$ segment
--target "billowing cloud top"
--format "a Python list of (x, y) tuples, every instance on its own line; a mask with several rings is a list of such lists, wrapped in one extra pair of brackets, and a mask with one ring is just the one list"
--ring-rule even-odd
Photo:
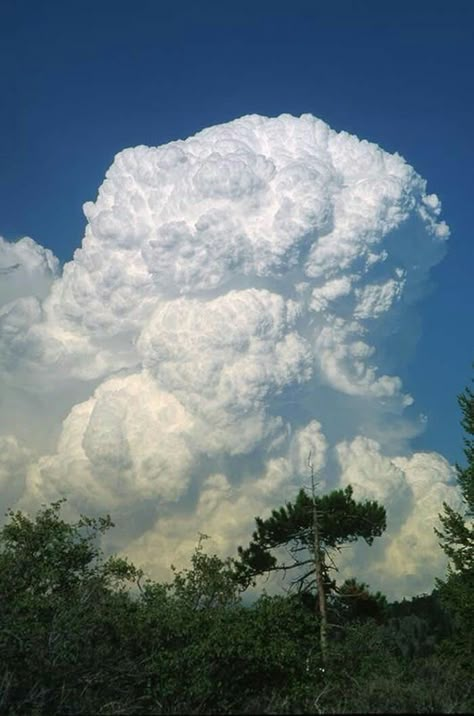
[[(117, 544), (156, 572), (191, 550), (198, 530), (211, 534), (224, 554), (248, 538), (254, 517), (291, 498), (305, 479), (307, 453), (311, 450), (326, 489), (351, 481), (360, 492), (385, 502), (391, 526), (371, 560), (355, 553), (351, 570), (387, 591), (427, 588), (442, 562), (433, 532), (419, 527), (421, 515), (433, 523), (444, 499), (456, 501), (451, 468), (440, 455), (410, 455), (402, 410), (412, 402), (397, 376), (383, 369), (394, 364), (394, 342), (413, 312), (412, 304), (422, 295), (431, 267), (442, 258), (449, 233), (436, 195), (426, 193), (426, 182), (401, 158), (344, 132), (338, 133), (310, 115), (269, 118), (253, 115), (202, 131), (194, 137), (155, 148), (141, 146), (118, 153), (94, 202), (83, 205), (88, 222), (82, 246), (59, 275), (55, 258), (29, 238), (11, 245), (1, 239), (0, 369), (6, 392), (0, 426), (5, 433), (5, 474), (0, 471), (1, 485), (25, 507), (66, 494), (72, 509), (113, 511), (118, 523)], [(408, 540), (414, 561), (409, 567), (396, 558)], [(423, 502), (416, 498), (417, 476), (426, 473)], [(426, 551), (432, 550), (432, 569), (426, 566)]]

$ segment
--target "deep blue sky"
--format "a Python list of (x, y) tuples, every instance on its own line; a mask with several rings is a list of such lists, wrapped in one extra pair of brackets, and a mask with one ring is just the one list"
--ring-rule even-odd
[(85, 224), (81, 206), (94, 197), (114, 154), (128, 146), (143, 144), (157, 145), (193, 134), (201, 128), (254, 112), (267, 115), (313, 113), (338, 130), (343, 129), (380, 144), (386, 150), (400, 152), (428, 181), (428, 188), (442, 199), (445, 218), (453, 229), (448, 258), (434, 271), (434, 291), (422, 304), (423, 332), (414, 361), (401, 372), (406, 385), (416, 398), (416, 409), (429, 414), (429, 428), (416, 442), (417, 448), (441, 450), (450, 460), (463, 458), (456, 396), (470, 380), (474, 355), (474, 290), (470, 280), (472, 272), (472, 196), (474, 185), (474, 145), (472, 141), (474, 90), (474, 2), (470, 0), (365, 1), (243, 0), (136, 1), (108, 0), (3, 0), (0, 11), (0, 98), (0, 234), (11, 240), (28, 234), (67, 261), (81, 240)]

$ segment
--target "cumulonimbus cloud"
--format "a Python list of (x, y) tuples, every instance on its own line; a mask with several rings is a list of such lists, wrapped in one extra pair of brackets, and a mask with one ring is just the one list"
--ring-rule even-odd
[[(393, 371), (396, 337), (408, 323), (426, 286), (431, 267), (442, 259), (449, 234), (437, 196), (426, 193), (426, 182), (400, 156), (343, 132), (337, 133), (313, 116), (266, 118), (254, 114), (160, 147), (135, 147), (118, 153), (94, 201), (83, 205), (88, 222), (82, 245), (61, 271), (53, 255), (28, 238), (14, 244), (0, 240), (0, 368), (4, 391), (0, 428), (4, 434), (0, 484), (4, 498), (27, 508), (66, 494), (71, 510), (112, 511), (117, 521), (116, 544), (156, 574), (188, 555), (199, 531), (210, 534), (223, 555), (248, 539), (254, 518), (286, 500), (307, 480), (307, 454), (311, 451), (324, 489), (351, 482), (357, 493), (385, 502), (389, 515), (389, 530), (373, 553), (354, 550), (349, 570), (395, 596), (427, 588), (445, 566), (432, 529), (443, 500), (457, 502), (451, 466), (438, 454), (412, 454), (402, 412), (413, 400)], [(410, 565), (400, 557), (410, 545)]]

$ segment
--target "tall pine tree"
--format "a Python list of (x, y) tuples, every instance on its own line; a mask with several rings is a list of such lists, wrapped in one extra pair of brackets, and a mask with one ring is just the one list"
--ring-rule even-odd
[(457, 479), (465, 506), (463, 515), (444, 503), (444, 512), (440, 516), (442, 530), (436, 530), (442, 548), (450, 560), (446, 581), (438, 580), (438, 586), (444, 599), (460, 620), (463, 633), (470, 636), (470, 643), (472, 647), (472, 634), (474, 630), (474, 519), (474, 449), (474, 393), (468, 386), (463, 393), (458, 396), (458, 401), (463, 416), (461, 422), (466, 434), (464, 438), (464, 453), (467, 463), (465, 467), (456, 464)]
[(275, 571), (294, 574), (291, 584), (297, 587), (299, 592), (313, 593), (317, 598), (320, 623), (320, 646), (323, 667), (327, 666), (328, 637), (327, 597), (337, 589), (335, 580), (330, 579), (329, 570), (337, 568), (330, 554), (331, 550), (340, 550), (341, 546), (362, 538), (369, 544), (386, 529), (386, 515), (384, 507), (373, 501), (356, 502), (352, 496), (353, 492), (351, 485), (323, 496), (316, 496), (313, 470), (310, 455), (309, 462), (311, 471), (312, 493), (310, 497), (301, 489), (295, 501), (272, 511), (271, 516), (266, 519), (256, 517), (256, 528), (248, 548), (238, 547), (239, 560), (235, 562), (237, 580), (245, 586), (255, 581), (256, 576)]
[(329, 577), (329, 571), (335, 567), (330, 554), (331, 550), (339, 550), (343, 545), (363, 539), (370, 545), (376, 537), (381, 535), (386, 527), (386, 515), (384, 507), (373, 501), (356, 502), (352, 497), (353, 491), (351, 485), (322, 496), (309, 496), (301, 489), (294, 502), (273, 510), (267, 519), (256, 517), (256, 528), (248, 548), (238, 547), (239, 560), (235, 562), (237, 576), (244, 585), (252, 583), (257, 575), (278, 571), (295, 575), (291, 582), (300, 591), (311, 591), (316, 587), (314, 556), (314, 520), (313, 511), (316, 507), (318, 519), (320, 548), (324, 556), (322, 567), (323, 579), (328, 592), (335, 588), (335, 582)]

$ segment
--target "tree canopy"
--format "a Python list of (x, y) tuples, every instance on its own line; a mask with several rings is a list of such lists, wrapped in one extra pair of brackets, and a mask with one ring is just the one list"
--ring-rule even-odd
[[(327, 557), (323, 562), (324, 581), (329, 588), (333, 583), (329, 577), (329, 570), (335, 567), (329, 550), (338, 550), (342, 545), (364, 539), (368, 544), (372, 544), (374, 538), (382, 534), (386, 527), (386, 517), (385, 508), (374, 501), (354, 501), (352, 487), (348, 486), (344, 489), (335, 490), (328, 494), (311, 498), (302, 488), (293, 502), (288, 502), (278, 509), (274, 509), (267, 519), (255, 517), (256, 525), (249, 547), (238, 547), (239, 558), (236, 562), (236, 571), (243, 583), (251, 583), (259, 575), (273, 571), (291, 572), (294, 576), (291, 581), (301, 590), (311, 590), (315, 585), (314, 559), (311, 554), (314, 542), (313, 517), (313, 507), (316, 507), (319, 522), (321, 547)], [(285, 556), (280, 548), (287, 548)]]
[(464, 632), (472, 641), (474, 629), (474, 467), (474, 394), (468, 386), (458, 397), (458, 402), (462, 412), (461, 424), (465, 431), (464, 444), (465, 466), (456, 465), (457, 479), (465, 507), (464, 513), (458, 512), (446, 503), (443, 504), (444, 511), (440, 516), (442, 530), (436, 529), (442, 548), (450, 560), (446, 581), (437, 580), (441, 593), (464, 625)]

